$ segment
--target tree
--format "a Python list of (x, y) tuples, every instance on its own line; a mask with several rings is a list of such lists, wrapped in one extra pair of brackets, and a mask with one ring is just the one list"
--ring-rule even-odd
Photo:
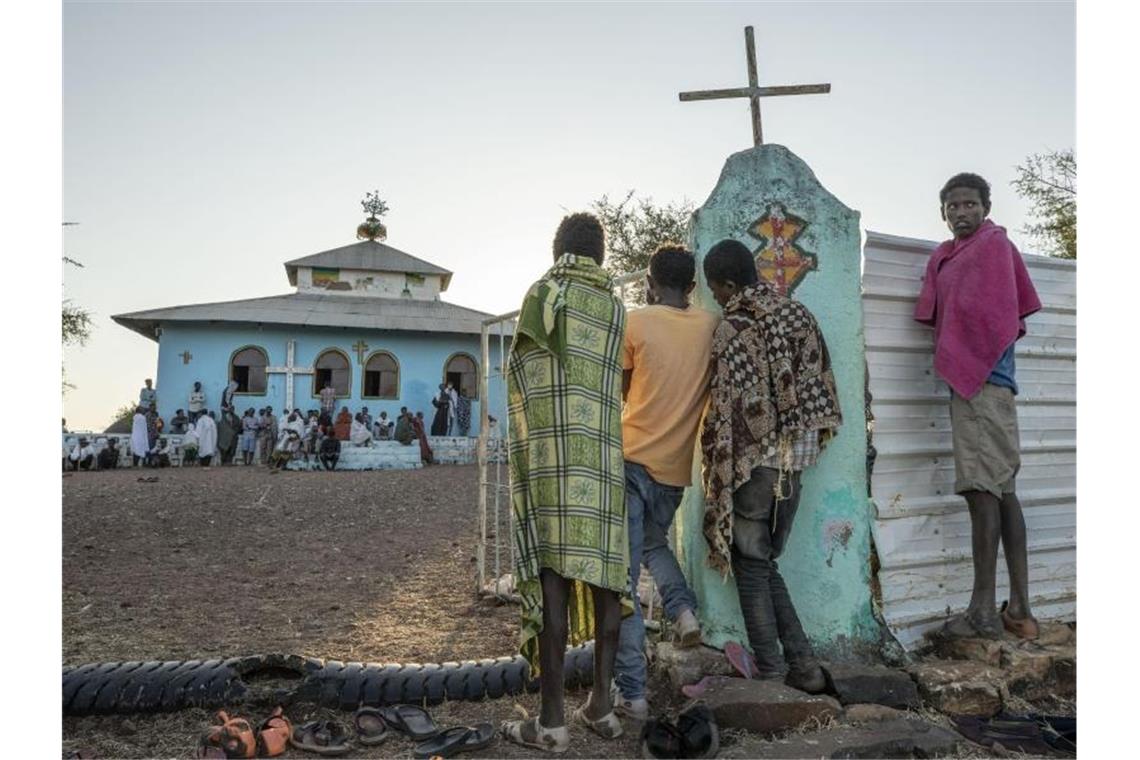
[(131, 421), (138, 406), (137, 402), (124, 404), (116, 410), (111, 421), (111, 426), (122, 421)]
[[(61, 314), (62, 340), (63, 346), (74, 345), (84, 345), (90, 336), (93, 325), (91, 315), (89, 311), (73, 304), (71, 300), (65, 298), (62, 303)], [(65, 264), (79, 268), (83, 268), (83, 264), (65, 254), (61, 257)], [(66, 381), (66, 371), (64, 367), (62, 385), (64, 392), (75, 387)], [(64, 222), (63, 226), (71, 226), (78, 223)]]
[[(695, 206), (688, 200), (656, 206), (650, 197), (635, 198), (635, 190), (630, 190), (620, 202), (611, 201), (606, 194), (590, 205), (605, 229), (607, 248), (605, 267), (612, 275), (619, 276), (647, 269), (650, 255), (662, 243), (673, 241), (684, 243), (688, 236), (688, 223)], [(644, 294), (642, 285), (631, 286), (627, 299), (632, 304), (644, 304)]]
[(1074, 260), (1077, 256), (1076, 223), (1076, 163), (1073, 149), (1061, 151), (1051, 151), (1044, 154), (1033, 154), (1017, 167), (1018, 177), (1011, 182), (1018, 195), (1030, 202), (1032, 216), (1038, 221), (1023, 226), (1023, 231), (1039, 242), (1047, 254)]

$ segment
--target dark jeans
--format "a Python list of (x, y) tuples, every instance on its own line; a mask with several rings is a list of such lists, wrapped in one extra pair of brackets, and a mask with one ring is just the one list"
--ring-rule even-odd
[[(757, 467), (752, 471), (752, 478), (735, 492), (732, 559), (742, 611), (750, 643), (762, 678), (774, 678), (783, 675), (785, 660), (790, 667), (805, 667), (814, 660), (812, 649), (805, 635), (776, 560), (783, 551), (797, 511), (800, 495), (800, 472), (786, 473), (781, 488), (781, 499), (773, 492), (780, 474), (773, 468)], [(782, 643), (783, 657), (779, 654)]]

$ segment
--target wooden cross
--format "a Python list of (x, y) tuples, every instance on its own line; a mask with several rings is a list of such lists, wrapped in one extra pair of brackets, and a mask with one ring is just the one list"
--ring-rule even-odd
[(284, 374), (286, 379), (286, 390), (285, 409), (290, 410), (294, 408), (294, 376), (300, 374), (313, 374), (315, 370), (311, 367), (300, 367), (295, 365), (295, 341), (291, 340), (287, 342), (287, 360), (285, 366), (274, 366), (266, 367), (266, 374)]
[(358, 339), (358, 341), (350, 347), (356, 352), (358, 360), (358, 364), (363, 364), (363, 358), (364, 352), (368, 350), (369, 346), (361, 339)]
[(187, 350), (180, 354), (183, 361), (184, 365), (189, 363), (193, 355)]
[(711, 90), (679, 92), (680, 101), (690, 101), (746, 97), (750, 99), (754, 146), (760, 146), (763, 142), (759, 98), (774, 96), (830, 93), (831, 84), (760, 87), (758, 83), (753, 27), (748, 25), (745, 29), (747, 62), (749, 87)]

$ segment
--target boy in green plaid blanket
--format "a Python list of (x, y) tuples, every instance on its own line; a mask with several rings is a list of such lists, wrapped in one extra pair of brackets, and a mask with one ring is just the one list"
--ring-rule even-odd
[(511, 498), (515, 521), (516, 577), (522, 601), (521, 651), (540, 680), (541, 708), (539, 718), (503, 723), (503, 735), (518, 744), (563, 753), (570, 742), (564, 714), (563, 661), (568, 636), (572, 645), (594, 638), (594, 687), (586, 704), (574, 712), (574, 718), (605, 738), (617, 738), (623, 730), (611, 704), (610, 689), (622, 615), (621, 597), (630, 587), (621, 420), (622, 352), (625, 324), (625, 307), (614, 294), (612, 279), (600, 266), (604, 256), (604, 233), (598, 219), (584, 212), (564, 218), (554, 239), (555, 264), (527, 293), (520, 312), (508, 364)]

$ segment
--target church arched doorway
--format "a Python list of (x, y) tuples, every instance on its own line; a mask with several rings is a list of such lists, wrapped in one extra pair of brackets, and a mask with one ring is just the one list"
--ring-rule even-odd
[(474, 358), (464, 353), (455, 353), (445, 362), (443, 382), (449, 383), (467, 398), (473, 400), (478, 399), (478, 369)]
[(399, 364), (393, 355), (386, 351), (378, 351), (369, 356), (365, 364), (363, 377), (362, 398), (369, 399), (399, 399)]

